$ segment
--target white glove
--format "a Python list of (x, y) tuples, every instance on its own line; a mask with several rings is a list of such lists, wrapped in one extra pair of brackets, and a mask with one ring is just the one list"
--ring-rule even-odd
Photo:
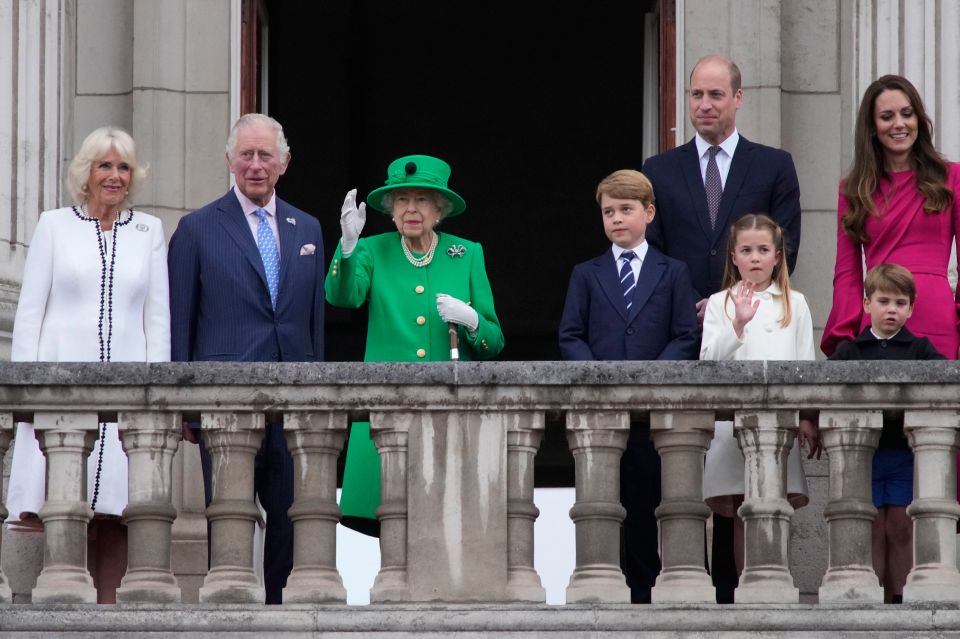
[(476, 333), (478, 327), (479, 321), (478, 313), (467, 304), (460, 300), (445, 294), (437, 294), (437, 309), (439, 314), (444, 321), (461, 325), (465, 327), (472, 333)]
[(357, 206), (355, 201), (357, 190), (352, 188), (347, 194), (342, 205), (340, 222), (342, 231), (341, 252), (342, 257), (348, 257), (354, 250), (365, 222), (366, 214), (366, 204), (362, 202)]

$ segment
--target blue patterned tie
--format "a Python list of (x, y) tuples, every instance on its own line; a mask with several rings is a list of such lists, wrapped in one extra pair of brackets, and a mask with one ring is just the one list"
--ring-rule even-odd
[(257, 233), (257, 244), (263, 263), (269, 290), (272, 306), (276, 310), (279, 278), (279, 257), (274, 235), (267, 219), (267, 212), (259, 207), (256, 211), (259, 221)]
[(631, 262), (636, 256), (634, 252), (629, 250), (622, 253), (621, 257), (624, 261), (620, 269), (619, 274), (620, 282), (627, 311), (629, 311), (632, 306), (635, 288), (635, 279), (632, 267)]

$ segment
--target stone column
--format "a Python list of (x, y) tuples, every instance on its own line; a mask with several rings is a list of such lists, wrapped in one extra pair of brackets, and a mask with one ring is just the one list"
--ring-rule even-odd
[(576, 484), (576, 501), (570, 512), (576, 531), (576, 565), (566, 591), (566, 601), (570, 603), (591, 602), (616, 603), (630, 603), (630, 592), (620, 567), (620, 528), (626, 513), (620, 501), (620, 459), (626, 446), (630, 425), (629, 413), (624, 411), (567, 411), (566, 423), (568, 443), (575, 460)]
[(883, 420), (881, 411), (824, 410), (820, 412), (820, 426), (821, 440), (829, 459), (829, 501), (824, 513), (829, 529), (829, 553), (828, 568), (819, 591), (819, 602), (883, 602), (883, 592), (872, 564), (872, 523), (878, 513), (872, 502), (872, 459), (879, 440)]
[(506, 413), (507, 428), (508, 518), (508, 574), (507, 595), (510, 600), (519, 601), (545, 602), (545, 590), (534, 567), (534, 525), (540, 511), (534, 504), (534, 458), (543, 436), (544, 416), (542, 412)]
[[(0, 412), (0, 477), (3, 477), (3, 460), (7, 452), (12, 435), (12, 430), (14, 426), (12, 415), (10, 412)], [(1, 568), (0, 570), (0, 604), (12, 603), (12, 592), (8, 581)], [(0, 503), (0, 526), (6, 520), (8, 513), (3, 503)], [(0, 540), (2, 540), (2, 534), (0, 534)]]
[(960, 415), (957, 411), (907, 410), (904, 416), (905, 431), (915, 456), (914, 475), (914, 498), (907, 511), (914, 521), (914, 566), (909, 575), (903, 593), (904, 601), (960, 601), (960, 576), (956, 563), (956, 525), (960, 512), (956, 497), (956, 456)]
[(663, 412), (651, 411), (651, 436), (661, 458), (661, 505), (655, 510), (660, 528), (662, 569), (651, 592), (652, 603), (673, 603), (716, 602), (716, 591), (704, 565), (705, 526), (711, 510), (704, 503), (702, 486), (705, 455), (713, 436), (715, 417), (714, 411)]
[(745, 559), (743, 572), (735, 592), (735, 602), (740, 603), (798, 603), (800, 591), (795, 587), (789, 569), (789, 556), (790, 520), (794, 510), (787, 500), (787, 458), (798, 427), (798, 411), (737, 411), (735, 421), (736, 434), (745, 458), (745, 499), (738, 512), (744, 523)]
[(283, 591), (283, 602), (288, 603), (317, 603), (330, 602), (345, 603), (347, 594), (336, 566), (336, 527), (342, 513), (336, 502), (337, 460), (344, 443), (348, 422), (346, 412), (323, 412), (293, 412), (284, 414), (284, 433), (294, 464), (294, 501), (288, 512), (294, 528), (293, 568)]
[(86, 462), (95, 442), (99, 426), (98, 413), (63, 413), (35, 412), (34, 426), (47, 461), (47, 498), (38, 516), (43, 521), (45, 532), (44, 565), (32, 594), (32, 603), (96, 603), (96, 591), (87, 568), (87, 527), (94, 514), (87, 500)]
[(380, 457), (381, 467), (381, 502), (376, 512), (380, 525), (381, 568), (370, 591), (371, 603), (409, 600), (407, 573), (407, 462), (408, 436), (412, 423), (419, 418), (419, 414), (408, 412), (370, 412), (370, 429)]
[(254, 458), (264, 436), (264, 415), (259, 413), (203, 412), (201, 420), (204, 442), (211, 456), (212, 474), (212, 503), (207, 509), (211, 540), (210, 569), (199, 592), (200, 603), (265, 603), (265, 591), (253, 567), (253, 547), (254, 529), (259, 513), (254, 502)]
[(128, 548), (127, 571), (117, 592), (117, 602), (181, 603), (181, 592), (178, 582), (171, 569), (171, 529), (177, 513), (171, 502), (173, 458), (181, 439), (181, 417), (179, 413), (141, 412), (131, 412), (119, 414), (120, 435), (128, 460), (128, 504), (122, 513), (128, 528)]

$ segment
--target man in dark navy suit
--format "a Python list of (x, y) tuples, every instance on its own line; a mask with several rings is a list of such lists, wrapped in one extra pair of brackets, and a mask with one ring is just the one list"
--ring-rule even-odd
[[(743, 99), (740, 70), (729, 58), (710, 54), (700, 59), (691, 72), (688, 96), (689, 116), (697, 133), (690, 142), (647, 159), (642, 169), (653, 185), (659, 213), (646, 232), (650, 244), (670, 256), (685, 262), (689, 268), (693, 284), (699, 295), (697, 310), (701, 324), (708, 296), (720, 290), (727, 250), (726, 241), (730, 226), (747, 213), (765, 213), (783, 228), (788, 244), (787, 262), (790, 272), (794, 267), (800, 242), (801, 214), (798, 177), (791, 156), (785, 151), (751, 142), (737, 132), (735, 120)], [(714, 563), (712, 572), (719, 602), (732, 602), (737, 579), (733, 561), (732, 520), (714, 515)]]
[[(600, 206), (605, 233), (613, 245), (601, 255), (576, 266), (571, 277), (559, 330), (560, 351), (564, 360), (682, 360), (697, 358), (698, 330), (695, 313), (696, 296), (685, 263), (664, 255), (646, 242), (644, 233), (655, 216), (654, 194), (647, 178), (634, 170), (619, 170), (606, 177), (597, 187), (596, 198)], [(649, 423), (633, 421), (621, 463), (620, 496), (626, 510), (622, 538), (622, 563), (633, 603), (651, 603), (651, 592), (661, 568), (658, 529), (655, 511), (661, 500), (660, 459), (651, 439)]]
[[(173, 361), (323, 361), (324, 279), (323, 241), (318, 220), (276, 197), (275, 185), (290, 163), (290, 151), (279, 122), (260, 113), (241, 116), (230, 132), (226, 149), (227, 162), (237, 184), (219, 199), (182, 218), (170, 241), (169, 258), (172, 354)], [(282, 591), (293, 564), (293, 530), (287, 514), (293, 499), (293, 464), (283, 435), (282, 422), (268, 422), (255, 465), (255, 489), (268, 518), (263, 559), (266, 603), (281, 603)], [(207, 505), (211, 498), (209, 457), (201, 445)], [(196, 441), (196, 436), (185, 430), (186, 438)]]

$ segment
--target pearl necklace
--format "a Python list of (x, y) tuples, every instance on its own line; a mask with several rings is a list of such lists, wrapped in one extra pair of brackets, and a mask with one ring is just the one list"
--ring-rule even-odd
[(421, 268), (425, 267), (431, 263), (438, 243), (438, 236), (436, 233), (432, 233), (432, 239), (431, 244), (427, 252), (423, 257), (419, 258), (414, 257), (410, 250), (405, 243), (403, 235), (400, 236), (400, 241), (403, 252), (406, 258), (414, 267)]
[[(99, 351), (99, 361), (108, 363), (111, 359), (113, 292), (115, 259), (119, 228), (129, 223), (133, 218), (132, 209), (126, 220), (120, 221), (121, 212), (117, 211), (115, 220), (113, 224), (109, 247), (104, 236), (99, 218), (88, 216), (85, 204), (79, 208), (73, 207), (74, 214), (81, 220), (94, 222), (101, 264), (100, 293), (100, 305), (98, 323)], [(95, 476), (93, 496), (91, 502), (91, 509), (95, 509), (98, 500), (105, 442), (106, 425), (101, 422), (99, 437), (100, 445)], [(107, 326), (106, 336), (104, 336), (104, 326), (105, 322)]]

